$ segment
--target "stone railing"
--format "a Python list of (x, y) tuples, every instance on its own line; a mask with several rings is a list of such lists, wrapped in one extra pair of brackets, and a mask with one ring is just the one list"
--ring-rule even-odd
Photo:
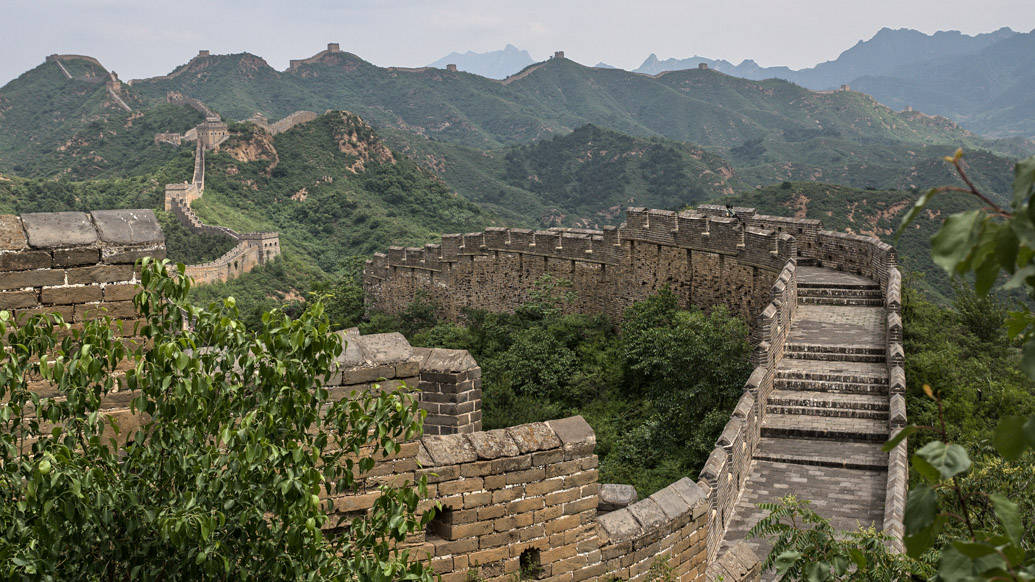
[[(886, 357), (889, 374), (889, 392), (891, 396), (889, 410), (890, 437), (895, 436), (907, 423), (905, 395), (906, 384), (904, 364), (903, 330), (901, 315), (901, 273), (896, 267), (888, 271), (887, 282), (885, 286), (885, 305), (887, 313), (887, 327), (888, 349)], [(885, 508), (883, 528), (892, 538), (892, 549), (901, 552), (905, 550), (902, 541), (904, 533), (903, 522), (906, 496), (908, 488), (908, 463), (907, 440), (905, 439), (889, 453)]]
[(756, 366), (749, 377), (741, 397), (700, 474), (700, 482), (708, 486), (711, 511), (707, 545), (709, 562), (716, 561), (720, 545), (750, 471), (751, 461), (759, 441), (768, 399), (773, 389), (777, 366), (784, 355), (784, 346), (797, 305), (796, 260), (792, 259), (786, 265), (772, 288), (772, 300), (760, 314), (756, 331), (757, 343), (752, 358)]

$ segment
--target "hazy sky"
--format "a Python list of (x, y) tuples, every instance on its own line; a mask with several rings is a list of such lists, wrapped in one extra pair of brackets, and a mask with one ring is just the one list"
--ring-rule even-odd
[(452, 51), (495, 50), (511, 42), (541, 60), (556, 50), (566, 50), (566, 56), (589, 66), (601, 61), (625, 68), (635, 68), (652, 51), (662, 58), (698, 55), (735, 61), (751, 57), (762, 65), (810, 66), (833, 58), (859, 40), (871, 37), (880, 27), (910, 27), (929, 33), (939, 30), (960, 30), (966, 33), (986, 32), (1007, 26), (1024, 33), (1035, 28), (1035, 2), (1028, 0), (725, 0), (696, 1), (604, 0), (583, 1), (549, 0), (498, 1), (486, 0), (162, 0), (0, 0), (0, 85), (42, 62), (50, 53), (77, 53), (95, 56), (124, 80), (167, 73), (203, 48), (215, 53), (250, 52), (263, 57), (278, 70), (287, 67), (288, 59), (310, 56), (332, 41), (378, 65), (417, 66), (427, 64)]

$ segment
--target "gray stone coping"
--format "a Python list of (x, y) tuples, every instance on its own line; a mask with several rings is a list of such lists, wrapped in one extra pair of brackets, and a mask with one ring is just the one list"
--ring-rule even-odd
[(100, 243), (115, 245), (150, 245), (164, 243), (164, 237), (152, 210), (148, 209), (95, 210), (89, 213), (77, 212), (27, 213), (19, 217), (5, 216), (0, 219), (0, 247), (9, 250), (25, 248), (25, 243), (32, 248), (45, 249), (88, 246)]

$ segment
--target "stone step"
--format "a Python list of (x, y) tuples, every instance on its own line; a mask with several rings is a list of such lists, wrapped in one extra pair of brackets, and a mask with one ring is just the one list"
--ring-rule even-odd
[(838, 297), (861, 298), (871, 298), (882, 299), (882, 294), (879, 288), (868, 289), (864, 288), (821, 287), (805, 287), (799, 289), (798, 296), (817, 297)]
[(768, 405), (802, 407), (880, 411), (887, 412), (889, 408), (889, 401), (887, 397), (879, 394), (854, 394), (819, 392), (806, 392), (786, 390), (774, 390), (770, 395), (767, 402)]
[(886, 356), (882, 354), (848, 353), (816, 352), (793, 352), (785, 352), (785, 358), (808, 360), (843, 362), (857, 362), (880, 363), (886, 361)]
[(836, 283), (820, 281), (809, 281), (799, 276), (797, 285), (798, 289), (840, 289), (869, 290), (880, 290), (880, 285), (872, 282), (836, 282)]
[(885, 355), (885, 348), (881, 346), (876, 346), (840, 344), (812, 344), (804, 343), (790, 342), (785, 344), (785, 353), (796, 352), (819, 353), (846, 354), (860, 354), (881, 355)]
[(794, 414), (766, 414), (760, 433), (764, 437), (821, 439), (835, 441), (885, 442), (888, 438), (888, 423), (887, 419), (852, 418), (817, 416)]
[(866, 419), (883, 420), (887, 421), (888, 415), (888, 411), (867, 410), (844, 408), (834, 408), (803, 406), (793, 406), (775, 405), (771, 404), (767, 406), (767, 414), (796, 415), (815, 417)]
[[(795, 369), (789, 365), (799, 363), (792, 359), (785, 359), (778, 370), (776, 376), (777, 380), (805, 380), (849, 384), (869, 384), (888, 385), (887, 372), (865, 371), (851, 371), (847, 370), (835, 372), (829, 371), (815, 371), (811, 369)], [(806, 359), (803, 363), (808, 363)]]
[(776, 390), (799, 391), (840, 394), (862, 394), (887, 395), (889, 390), (886, 382), (882, 384), (870, 383), (832, 382), (834, 381), (776, 378), (773, 384)]
[(883, 299), (879, 298), (863, 298), (841, 297), (815, 297), (798, 295), (798, 303), (804, 305), (823, 305), (846, 306), (864, 306), (879, 307), (884, 305)]
[(806, 465), (855, 469), (864, 469), (887, 470), (888, 454), (881, 451), (881, 444), (873, 442), (853, 442), (839, 443), (833, 447), (829, 441), (792, 438), (783, 438), (761, 437), (753, 458), (758, 460)]

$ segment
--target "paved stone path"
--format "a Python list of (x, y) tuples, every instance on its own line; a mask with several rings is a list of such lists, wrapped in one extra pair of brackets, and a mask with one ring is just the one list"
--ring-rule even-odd
[(828, 269), (800, 266), (798, 270), (799, 305), (789, 333), (784, 357), (778, 367), (775, 386), (767, 404), (766, 415), (745, 487), (723, 540), (727, 544), (744, 539), (763, 560), (771, 547), (765, 540), (746, 539), (748, 530), (767, 513), (757, 508), (759, 502), (774, 502), (790, 493), (811, 501), (814, 509), (831, 520), (836, 529), (853, 529), (860, 525), (882, 525), (888, 456), (879, 449), (888, 436), (888, 375), (885, 360), (885, 315), (879, 286), (869, 279)]

